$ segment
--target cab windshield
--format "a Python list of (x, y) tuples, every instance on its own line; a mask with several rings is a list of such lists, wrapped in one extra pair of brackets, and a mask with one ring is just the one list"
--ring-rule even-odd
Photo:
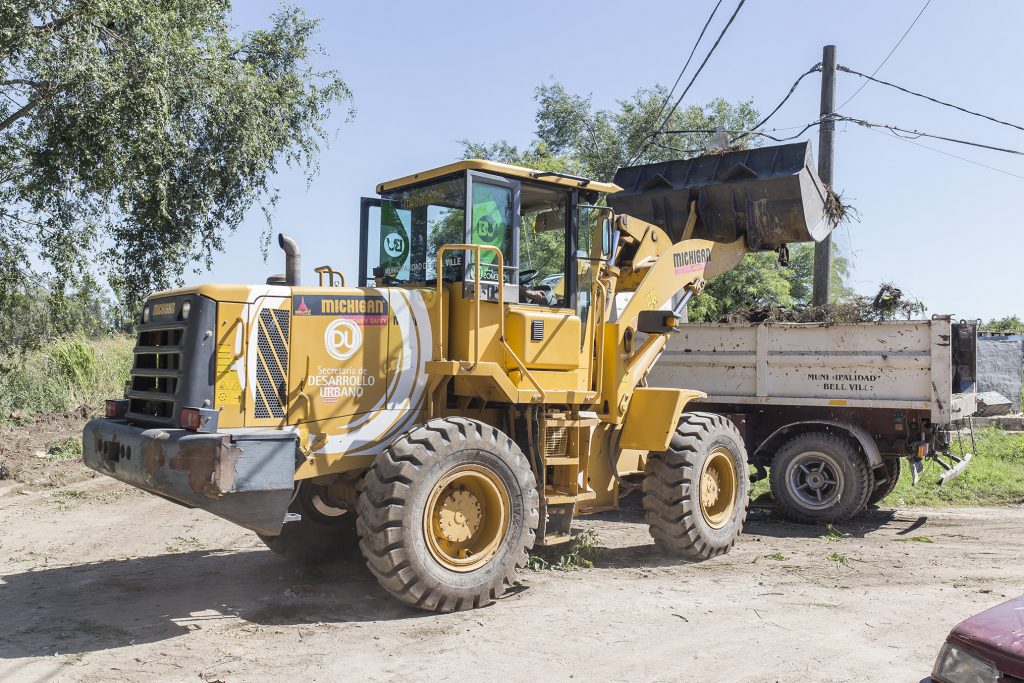
[[(373, 271), (379, 283), (431, 282), (436, 280), (436, 256), (441, 245), (463, 243), (465, 232), (466, 181), (462, 176), (381, 194), (379, 252), (377, 256), (378, 268)], [(461, 280), (463, 256), (460, 252), (450, 252), (446, 255), (442, 276), (444, 281), (453, 282)]]

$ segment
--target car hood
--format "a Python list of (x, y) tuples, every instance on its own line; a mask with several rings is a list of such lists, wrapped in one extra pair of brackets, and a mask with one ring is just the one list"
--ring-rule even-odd
[(1024, 596), (1019, 596), (988, 609), (963, 621), (952, 630), (950, 638), (992, 660), (1002, 672), (1019, 676), (1024, 675)]

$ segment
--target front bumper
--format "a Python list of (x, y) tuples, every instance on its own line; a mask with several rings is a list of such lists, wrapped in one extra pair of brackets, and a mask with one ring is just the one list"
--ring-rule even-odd
[(83, 460), (90, 468), (124, 482), (187, 506), (203, 509), (263, 535), (279, 535), (293, 490), (298, 438), (292, 432), (264, 429), (244, 429), (213, 433), (197, 433), (181, 429), (138, 427), (123, 420), (97, 419), (86, 424), (83, 436)]

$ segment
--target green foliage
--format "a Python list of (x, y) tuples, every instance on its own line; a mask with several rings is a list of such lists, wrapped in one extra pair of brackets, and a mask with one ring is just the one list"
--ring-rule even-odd
[(90, 291), (89, 274), (103, 272), (128, 312), (149, 292), (178, 281), (187, 265), (208, 263), (251, 206), (259, 204), (269, 216), (277, 195), (270, 181), (283, 163), (300, 167), (311, 177), (316, 172), (316, 156), (329, 133), (323, 128), (333, 105), (352, 101), (349, 90), (335, 71), (316, 71), (309, 62), (318, 49), (313, 42), (318, 23), (298, 8), (285, 6), (272, 16), (267, 28), (238, 35), (227, 20), (227, 0), (9, 0), (0, 4), (0, 223), (0, 319), (24, 310), (36, 295), (39, 271), (54, 275), (45, 289), (59, 302), (67, 290)]
[(40, 415), (69, 412), (84, 404), (96, 410), (104, 399), (121, 396), (131, 367), (134, 339), (125, 335), (118, 335), (108, 338), (90, 341), (80, 337), (66, 338), (24, 355), (19, 365), (7, 368), (0, 375), (0, 423), (11, 420), (26, 421)]
[(849, 556), (841, 553), (834, 552), (825, 558), (828, 560), (844, 566), (850, 566), (850, 560)]
[(1012, 315), (997, 319), (993, 319), (981, 325), (980, 329), (985, 331), (1015, 334), (1024, 334), (1024, 322), (1016, 315)]
[(72, 438), (63, 439), (51, 445), (47, 451), (47, 457), (52, 460), (59, 461), (77, 460), (81, 458), (83, 454), (83, 446), (81, 437), (70, 437)]
[(587, 530), (575, 536), (569, 543), (549, 547), (539, 548), (531, 552), (526, 567), (536, 571), (546, 569), (561, 571), (573, 571), (592, 568), (601, 548), (601, 541), (594, 532)]
[[(505, 140), (485, 145), (462, 140), (465, 158), (482, 158), (544, 170), (567, 172), (603, 181), (610, 181), (616, 169), (628, 161), (638, 164), (690, 157), (707, 148), (710, 137), (707, 133), (690, 133), (661, 137), (648, 144), (649, 133), (659, 127), (658, 115), (667, 92), (662, 86), (640, 89), (627, 99), (618, 101), (613, 109), (595, 110), (591, 98), (569, 93), (559, 82), (537, 86), (536, 138), (524, 148)], [(784, 308), (805, 306), (810, 303), (813, 274), (813, 244), (793, 245), (789, 267), (779, 266), (776, 255), (768, 253), (748, 255), (738, 267), (710, 281), (704, 293), (694, 299), (689, 306), (689, 318), (694, 321), (716, 321), (731, 310), (761, 306)], [(747, 130), (756, 123), (759, 114), (750, 102), (730, 103), (720, 97), (708, 103), (677, 109), (666, 124), (665, 130)], [(853, 294), (848, 285), (849, 263), (833, 242), (832, 294), (835, 301)], [(552, 246), (549, 259), (562, 259)]]
[[(901, 478), (894, 491), (879, 503), (883, 506), (958, 506), (1019, 504), (1024, 502), (1024, 434), (1005, 432), (997, 428), (984, 428), (977, 433), (977, 452), (965, 472), (943, 487), (935, 486), (942, 471), (934, 462), (926, 461), (919, 483), (914, 488), (909, 467), (903, 467)], [(970, 440), (965, 437), (964, 449), (970, 450)], [(952, 452), (959, 456), (959, 449), (954, 442)]]

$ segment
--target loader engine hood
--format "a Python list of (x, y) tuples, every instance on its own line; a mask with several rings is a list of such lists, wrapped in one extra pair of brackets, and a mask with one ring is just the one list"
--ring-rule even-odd
[(816, 174), (810, 142), (791, 144), (712, 154), (687, 159), (618, 168), (613, 182), (624, 189), (608, 196), (607, 201), (615, 212), (628, 215), (661, 227), (675, 240), (680, 239), (689, 217), (691, 202), (696, 200), (698, 217), (693, 237), (729, 244), (743, 236), (749, 249), (768, 252), (790, 242), (822, 241), (834, 227), (825, 215), (827, 188)]

